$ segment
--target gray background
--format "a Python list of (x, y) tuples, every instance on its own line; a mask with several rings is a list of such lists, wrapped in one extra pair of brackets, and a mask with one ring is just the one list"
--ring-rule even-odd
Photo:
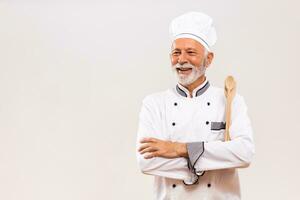
[(168, 25), (172, 18), (187, 11), (202, 11), (212, 16), (215, 22), (219, 39), (214, 49), (216, 58), (207, 73), (208, 78), (213, 85), (221, 87), (226, 76), (230, 74), (234, 75), (238, 84), (238, 92), (245, 97), (255, 133), (256, 155), (250, 168), (240, 170), (243, 200), (262, 199), (298, 199), (300, 173), (299, 146), (299, 42), (300, 28), (299, 1), (294, 0), (258, 0), (240, 1), (236, 0), (186, 1), (173, 0), (155, 1), (81, 1), (59, 1), (0, 1), (0, 200), (54, 200), (139, 199), (148, 200), (152, 199), (152, 177), (143, 175), (139, 172), (135, 158), (135, 144), (138, 115), (142, 98), (150, 93), (167, 89), (175, 84), (175, 79), (170, 69), (169, 56), (170, 45), (168, 35)]

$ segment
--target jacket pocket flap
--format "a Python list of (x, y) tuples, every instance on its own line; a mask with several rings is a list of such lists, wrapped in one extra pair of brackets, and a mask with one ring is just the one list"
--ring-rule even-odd
[(221, 130), (226, 128), (226, 122), (211, 122), (211, 130)]

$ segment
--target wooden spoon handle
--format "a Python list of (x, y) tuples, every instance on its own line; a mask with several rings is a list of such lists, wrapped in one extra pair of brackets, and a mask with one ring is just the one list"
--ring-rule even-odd
[(226, 123), (225, 136), (224, 136), (225, 141), (229, 141), (230, 139), (229, 130), (231, 122), (231, 104), (232, 100), (231, 98), (227, 98), (226, 105), (226, 111), (225, 109), (226, 114), (225, 119), (226, 119)]

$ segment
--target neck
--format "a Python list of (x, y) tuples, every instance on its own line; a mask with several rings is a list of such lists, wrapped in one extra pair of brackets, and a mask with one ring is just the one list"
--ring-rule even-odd
[(194, 89), (201, 85), (206, 79), (205, 75), (201, 75), (203, 76), (200, 76), (197, 80), (190, 84), (186, 86), (183, 87), (187, 88), (190, 94), (191, 97), (192, 95), (192, 91), (193, 93)]

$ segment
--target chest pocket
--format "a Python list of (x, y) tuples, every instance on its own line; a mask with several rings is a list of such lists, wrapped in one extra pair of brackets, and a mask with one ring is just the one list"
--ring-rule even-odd
[(226, 124), (225, 122), (211, 122), (211, 131), (210, 131), (211, 133), (209, 138), (211, 142), (212, 141), (219, 140), (224, 141), (224, 136), (225, 132)]

